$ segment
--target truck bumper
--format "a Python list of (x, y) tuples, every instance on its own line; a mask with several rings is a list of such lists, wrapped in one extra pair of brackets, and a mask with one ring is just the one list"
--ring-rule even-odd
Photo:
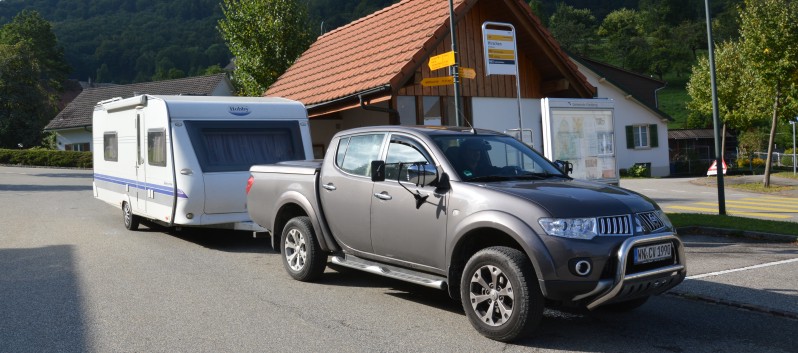
[[(546, 295), (549, 298), (581, 303), (585, 304), (588, 309), (592, 310), (602, 305), (663, 293), (681, 283), (686, 276), (686, 263), (683, 244), (679, 238), (672, 234), (657, 234), (633, 237), (624, 241), (615, 253), (612, 260), (611, 276), (603, 278), (596, 282), (560, 281), (545, 281)], [(645, 246), (671, 242), (673, 253), (671, 259), (656, 263), (640, 265), (634, 263), (634, 249)]]

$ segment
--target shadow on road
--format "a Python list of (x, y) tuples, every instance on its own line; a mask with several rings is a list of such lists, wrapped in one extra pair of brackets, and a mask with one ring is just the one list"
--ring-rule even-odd
[(86, 341), (87, 329), (84, 321), (80, 286), (74, 266), (73, 250), (71, 246), (61, 245), (38, 248), (10, 249), (0, 249), (0, 328), (0, 352), (87, 352)]

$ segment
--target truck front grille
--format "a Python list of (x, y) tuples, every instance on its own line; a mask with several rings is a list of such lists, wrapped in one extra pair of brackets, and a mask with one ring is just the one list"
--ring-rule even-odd
[(598, 231), (600, 235), (631, 235), (632, 233), (631, 221), (629, 215), (624, 215), (620, 216), (598, 217)]
[(645, 212), (636, 214), (639, 223), (642, 227), (643, 232), (647, 234), (662, 228), (665, 227), (665, 223), (661, 220), (656, 212)]

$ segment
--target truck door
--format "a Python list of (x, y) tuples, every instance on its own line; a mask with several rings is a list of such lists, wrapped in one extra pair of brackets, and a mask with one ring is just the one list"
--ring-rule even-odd
[(370, 176), (370, 169), (371, 161), (379, 158), (381, 149), (386, 133), (373, 133), (339, 138), (334, 163), (324, 163), (320, 181), (320, 195), (323, 208), (330, 229), (344, 247), (363, 252), (372, 253), (370, 216), (373, 199), (372, 192), (373, 183)]
[[(407, 182), (408, 168), (412, 163), (420, 162), (435, 166), (435, 162), (422, 143), (408, 136), (396, 134), (391, 134), (385, 159), (385, 181), (374, 183), (371, 219), (371, 235), (373, 247), (376, 254), (436, 269), (444, 269), (447, 215), (445, 194), (436, 194), (434, 185), (418, 187), (414, 184)], [(417, 202), (416, 193), (420, 195), (422, 201)]]

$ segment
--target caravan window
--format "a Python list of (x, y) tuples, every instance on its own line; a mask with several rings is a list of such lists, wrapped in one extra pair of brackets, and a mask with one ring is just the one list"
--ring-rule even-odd
[(166, 166), (166, 136), (164, 128), (159, 130), (152, 130), (148, 131), (148, 164), (155, 166)]
[(207, 122), (187, 121), (186, 125), (193, 146), (203, 172), (245, 171), (255, 164), (269, 164), (289, 160), (301, 160), (306, 158), (301, 139), (301, 135), (298, 122), (280, 121), (267, 121)]
[(116, 132), (105, 132), (103, 138), (103, 146), (104, 160), (109, 161), (118, 161), (118, 140)]

